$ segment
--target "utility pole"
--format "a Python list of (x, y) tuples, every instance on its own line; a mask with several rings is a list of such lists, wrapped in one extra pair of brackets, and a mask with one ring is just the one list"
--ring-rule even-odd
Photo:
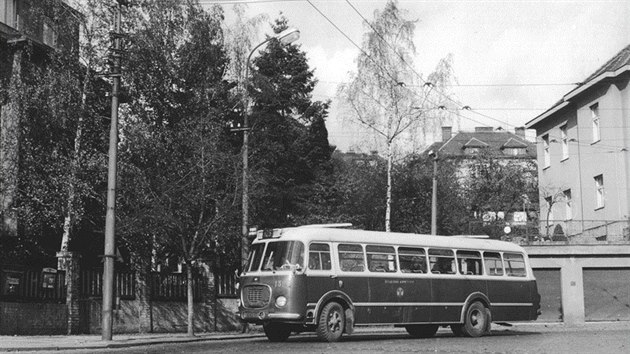
[(118, 120), (118, 113), (121, 69), (120, 71), (122, 50), (121, 45), (122, 36), (121, 29), (122, 5), (128, 5), (127, 0), (119, 0), (115, 10), (115, 29), (111, 34), (114, 46), (111, 50), (113, 59), (112, 69), (110, 75), (113, 82), (112, 90), (111, 113), (111, 122), (109, 139), (108, 166), (108, 180), (107, 205), (105, 231), (104, 260), (103, 284), (102, 293), (102, 340), (108, 341), (112, 341), (112, 326), (113, 322), (112, 317), (114, 285), (115, 241), (115, 215), (117, 164)]
[(437, 165), (438, 159), (437, 152), (431, 150), (428, 155), (433, 157), (433, 166), (432, 189), (432, 201), (431, 222), (431, 235), (437, 235)]

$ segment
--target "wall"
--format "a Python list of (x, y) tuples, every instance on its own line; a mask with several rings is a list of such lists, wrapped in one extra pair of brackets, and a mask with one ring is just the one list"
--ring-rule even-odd
[[(630, 320), (630, 279), (624, 276), (630, 271), (630, 244), (624, 245), (584, 245), (530, 246), (525, 247), (530, 257), (530, 262), (536, 275), (546, 277), (539, 283), (548, 287), (552, 277), (558, 281), (556, 290), (552, 287), (544, 291), (549, 294), (560, 294), (560, 317), (555, 313), (542, 315), (540, 320), (549, 321), (561, 320), (568, 324), (580, 324), (586, 321), (621, 320)], [(543, 310), (556, 311), (557, 305), (557, 299), (548, 299), (542, 298)], [(600, 279), (595, 279), (592, 275), (596, 271)], [(558, 280), (557, 271), (561, 274)], [(609, 278), (603, 278), (604, 273)], [(589, 313), (588, 319), (585, 313)]]
[(5, 335), (42, 335), (65, 334), (67, 325), (67, 313), (65, 304), (45, 302), (46, 303), (16, 302), (0, 302), (0, 334)]

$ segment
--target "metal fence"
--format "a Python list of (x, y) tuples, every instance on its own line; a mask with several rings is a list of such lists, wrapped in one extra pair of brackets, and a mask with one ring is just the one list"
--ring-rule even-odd
[(480, 221), (469, 222), (469, 234), (478, 234), (487, 235), (495, 239), (502, 239), (522, 244), (534, 244), (538, 245), (553, 244), (607, 244), (630, 243), (630, 220), (541, 220), (543, 221), (530, 222), (522, 224), (512, 224), (501, 221), (486, 222)]
[[(66, 298), (65, 272), (52, 269), (30, 269), (11, 266), (0, 266), (0, 300), (15, 301), (49, 301), (64, 302)], [(147, 280), (152, 300), (161, 301), (185, 301), (187, 297), (187, 275), (183, 273), (159, 273), (155, 272), (150, 274)], [(102, 270), (98, 269), (80, 271), (78, 282), (78, 295), (81, 299), (102, 297)], [(115, 272), (114, 294), (121, 299), (133, 300), (136, 296), (137, 283), (134, 272)], [(215, 293), (216, 297), (237, 297), (235, 273), (216, 273)], [(193, 301), (201, 301), (209, 290), (207, 278), (196, 274), (193, 278)]]

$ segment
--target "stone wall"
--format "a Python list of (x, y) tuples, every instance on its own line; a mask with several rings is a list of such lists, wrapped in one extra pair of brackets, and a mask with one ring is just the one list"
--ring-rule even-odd
[(5, 335), (40, 335), (63, 334), (67, 334), (67, 310), (65, 303), (58, 303), (4, 302), (0, 302), (0, 334)]

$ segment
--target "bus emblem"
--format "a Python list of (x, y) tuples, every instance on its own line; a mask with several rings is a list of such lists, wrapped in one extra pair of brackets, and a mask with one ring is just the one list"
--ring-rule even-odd
[(404, 294), (404, 289), (400, 287), (398, 289), (397, 287), (396, 294), (398, 297), (402, 297)]

